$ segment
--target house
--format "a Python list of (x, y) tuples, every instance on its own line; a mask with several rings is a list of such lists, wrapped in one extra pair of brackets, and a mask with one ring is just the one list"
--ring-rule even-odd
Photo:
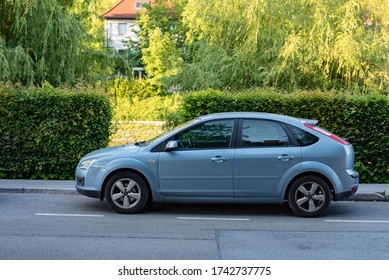
[(141, 0), (122, 0), (102, 15), (104, 18), (104, 27), (105, 31), (106, 45), (114, 48), (118, 53), (122, 52), (127, 48), (123, 42), (123, 40), (128, 40), (129, 37), (133, 40), (137, 40), (137, 37), (134, 31), (137, 27), (135, 24), (137, 15), (140, 11), (143, 4), (152, 4), (154, 0), (147, 1)]

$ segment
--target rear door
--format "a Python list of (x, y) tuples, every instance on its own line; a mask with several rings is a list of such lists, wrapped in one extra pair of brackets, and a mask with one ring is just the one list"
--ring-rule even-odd
[(280, 196), (282, 191), (282, 186), (279, 186), (281, 178), (286, 171), (295, 165), (301, 163), (301, 150), (300, 146), (296, 144), (286, 128), (282, 123), (274, 121), (255, 119), (242, 119), (239, 124), (239, 130), (237, 142), (237, 147), (235, 155), (234, 172), (234, 196), (239, 197), (248, 197), (275, 198)]

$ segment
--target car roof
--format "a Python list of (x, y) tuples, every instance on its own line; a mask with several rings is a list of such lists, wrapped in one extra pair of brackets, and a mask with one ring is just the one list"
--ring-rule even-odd
[(271, 120), (282, 121), (298, 123), (306, 123), (312, 125), (316, 125), (318, 121), (317, 120), (297, 118), (291, 116), (262, 112), (224, 112), (222, 113), (216, 113), (207, 115), (199, 116), (198, 119), (203, 121), (216, 119), (229, 118), (256, 118), (267, 119)]

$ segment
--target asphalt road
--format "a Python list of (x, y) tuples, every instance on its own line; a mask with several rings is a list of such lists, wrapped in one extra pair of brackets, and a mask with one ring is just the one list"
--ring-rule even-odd
[(257, 259), (272, 260), (331, 260), (346, 259), (369, 260), (374, 259), (389, 260), (389, 202), (336, 202), (331, 204), (329, 209), (322, 217), (311, 219), (294, 217), (286, 206), (272, 205), (163, 205), (136, 215), (122, 215), (114, 213), (105, 203), (88, 197), (74, 195), (24, 194), (0, 194), (0, 260), (41, 260), (122, 259), (159, 260), (194, 259), (253, 260)]

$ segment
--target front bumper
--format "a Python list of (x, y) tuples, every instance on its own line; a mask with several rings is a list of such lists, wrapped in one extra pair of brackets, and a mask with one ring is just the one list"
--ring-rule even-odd
[(76, 190), (81, 194), (89, 197), (96, 198), (100, 199), (101, 195), (100, 197), (100, 191), (93, 190), (89, 189), (81, 188), (76, 184)]
[(77, 168), (76, 170), (75, 177), (75, 187), (78, 192), (83, 195), (90, 197), (97, 198), (101, 199), (101, 188), (96, 182), (96, 178), (98, 177), (99, 169), (97, 168), (91, 168), (87, 170), (85, 170)]

